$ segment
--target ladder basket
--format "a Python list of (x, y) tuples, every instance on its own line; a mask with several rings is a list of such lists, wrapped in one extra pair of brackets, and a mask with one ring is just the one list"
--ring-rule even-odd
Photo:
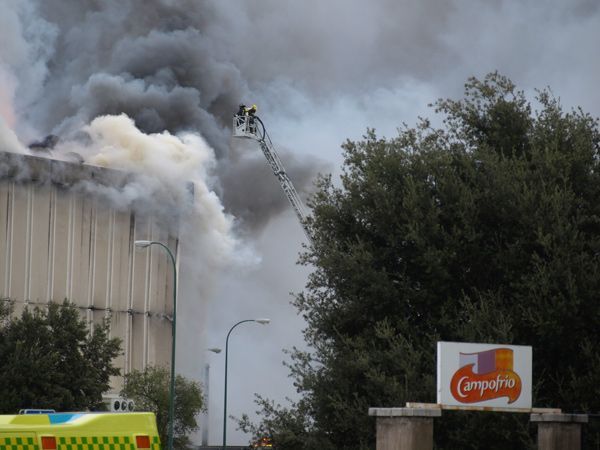
[(252, 116), (247, 116), (237, 115), (233, 117), (233, 137), (244, 138), (250, 138), (257, 139), (257, 127), (256, 118)]

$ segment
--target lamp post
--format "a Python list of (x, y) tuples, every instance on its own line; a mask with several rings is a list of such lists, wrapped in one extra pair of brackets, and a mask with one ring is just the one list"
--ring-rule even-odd
[(169, 401), (168, 428), (168, 450), (173, 450), (174, 416), (175, 394), (175, 370), (176, 348), (176, 319), (177, 297), (177, 273), (176, 262), (172, 252), (166, 245), (158, 241), (136, 240), (134, 245), (139, 248), (145, 248), (155, 244), (166, 250), (171, 260), (173, 268), (173, 303), (172, 326), (172, 342), (171, 367)]
[(228, 342), (232, 331), (239, 325), (243, 323), (251, 322), (255, 322), (260, 324), (265, 325), (270, 323), (270, 319), (262, 318), (260, 319), (248, 319), (240, 321), (233, 325), (230, 329), (228, 333), (226, 338), (225, 355), (225, 363), (224, 386), (224, 402), (223, 407), (224, 411), (223, 428), (223, 437), (222, 450), (226, 450), (226, 441), (227, 419), (227, 383), (228, 361)]
[[(210, 405), (210, 400), (209, 395), (210, 391), (209, 386), (210, 386), (209, 382), (210, 366), (207, 362), (204, 368), (204, 395), (205, 409), (203, 415), (202, 423), (203, 423), (201, 436), (202, 446), (208, 446), (209, 411)], [(213, 353), (218, 354), (222, 351), (220, 348), (209, 348), (206, 350)]]

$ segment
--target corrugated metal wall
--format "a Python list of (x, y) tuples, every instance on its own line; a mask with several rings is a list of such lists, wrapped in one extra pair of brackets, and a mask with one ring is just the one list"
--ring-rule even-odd
[[(54, 183), (39, 183), (23, 181), (0, 176), (0, 296), (14, 301), (14, 314), (20, 314), (25, 305), (42, 305), (50, 301), (61, 302), (66, 299), (76, 304), (81, 312), (92, 325), (100, 322), (106, 317), (110, 317), (111, 335), (122, 338), (123, 354), (116, 362), (122, 373), (144, 368), (148, 364), (168, 365), (170, 360), (173, 277), (171, 262), (161, 248), (136, 249), (133, 242), (138, 239), (156, 240), (166, 243), (173, 250), (177, 249), (177, 241), (150, 219), (137, 217), (130, 211), (118, 211), (90, 196), (79, 194)], [(112, 392), (119, 392), (122, 379), (114, 379)]]

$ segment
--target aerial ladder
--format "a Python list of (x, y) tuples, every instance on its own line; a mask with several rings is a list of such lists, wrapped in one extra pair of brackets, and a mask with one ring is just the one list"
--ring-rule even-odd
[(243, 113), (243, 108), (240, 108), (240, 112), (233, 117), (233, 137), (239, 138), (252, 139), (258, 141), (262, 151), (274, 174), (277, 178), (282, 188), (293, 208), (302, 226), (309, 243), (312, 243), (312, 238), (306, 223), (308, 215), (301, 199), (287, 173), (275, 149), (262, 121), (252, 113)]

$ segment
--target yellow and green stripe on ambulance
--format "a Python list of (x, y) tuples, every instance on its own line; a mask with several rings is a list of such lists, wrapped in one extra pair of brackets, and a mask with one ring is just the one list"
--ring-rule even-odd
[(52, 413), (48, 414), (0, 415), (0, 450), (160, 450), (160, 444), (154, 413)]

